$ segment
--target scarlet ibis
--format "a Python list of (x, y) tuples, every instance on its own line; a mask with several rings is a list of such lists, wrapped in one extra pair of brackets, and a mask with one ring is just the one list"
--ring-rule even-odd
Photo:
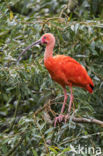
[(68, 111), (68, 114), (70, 114), (72, 102), (73, 102), (73, 98), (72, 87), (75, 86), (83, 88), (89, 92), (90, 93), (94, 92), (93, 91), (94, 85), (92, 80), (89, 76), (85, 68), (78, 62), (74, 59), (68, 56), (63, 55), (59, 55), (53, 56), (53, 51), (55, 44), (55, 39), (54, 35), (50, 33), (47, 33), (43, 35), (40, 40), (37, 41), (30, 46), (25, 49), (22, 53), (19, 58), (20, 60), (21, 55), (25, 53), (25, 51), (34, 45), (39, 44), (46, 44), (46, 48), (44, 54), (44, 64), (46, 68), (50, 74), (52, 79), (61, 85), (64, 91), (64, 100), (61, 111), (60, 115), (54, 119), (54, 125), (55, 127), (57, 122), (62, 122), (60, 121), (65, 120), (66, 116), (67, 115), (63, 115), (64, 110), (66, 102), (67, 102), (67, 97), (66, 86), (69, 86), (70, 88), (71, 93), (70, 95), (70, 99)]

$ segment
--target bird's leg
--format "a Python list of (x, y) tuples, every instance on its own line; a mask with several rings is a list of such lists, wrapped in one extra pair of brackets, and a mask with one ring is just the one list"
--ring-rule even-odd
[(64, 100), (63, 105), (61, 111), (61, 115), (64, 111), (65, 105), (67, 101), (67, 93), (65, 87), (64, 89)]
[(66, 122), (70, 115), (71, 108), (73, 100), (73, 99), (72, 86), (70, 88), (71, 93), (70, 96), (70, 100), (69, 104), (68, 113), (65, 117), (65, 122)]
[(63, 105), (61, 110), (61, 114), (59, 116), (55, 118), (54, 122), (54, 126), (56, 126), (56, 124), (59, 120), (60, 123), (65, 117), (63, 114), (66, 102), (67, 102), (67, 93), (65, 87), (64, 90), (64, 100)]
[(73, 100), (73, 98), (72, 87), (70, 87), (71, 92), (69, 105), (68, 113), (70, 114), (72, 104)]

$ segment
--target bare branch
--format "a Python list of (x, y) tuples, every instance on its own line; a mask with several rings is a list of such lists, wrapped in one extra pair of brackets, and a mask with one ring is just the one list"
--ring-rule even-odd
[[(101, 121), (96, 119), (92, 119), (82, 118), (78, 118), (74, 117), (73, 116), (72, 121), (79, 123), (90, 123), (97, 124), (101, 126), (103, 126), (103, 121)], [(70, 118), (69, 117), (69, 119), (70, 119)]]
[[(73, 122), (80, 123), (87, 123), (92, 124), (90, 123), (95, 124), (102, 126), (103, 128), (103, 121), (95, 119), (81, 118), (73, 117), (72, 120)], [(55, 103), (52, 103), (49, 99), (48, 101), (44, 106), (40, 108), (35, 112), (34, 113), (34, 119), (35, 119), (37, 114), (48, 108), (48, 112), (51, 112), (52, 113), (50, 106)], [(70, 120), (71, 116), (69, 116), (68, 115), (67, 120)], [(57, 113), (56, 114), (53, 110), (53, 117), (55, 113), (55, 117)], [(52, 121), (51, 125), (53, 123)], [(64, 115), (64, 117), (65, 117), (65, 116)]]

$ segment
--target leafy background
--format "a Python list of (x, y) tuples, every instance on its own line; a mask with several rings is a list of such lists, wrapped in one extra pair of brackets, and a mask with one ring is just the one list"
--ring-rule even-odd
[[(103, 0), (59, 0), (61, 1), (54, 0), (48, 1), (50, 0), (0, 0), (0, 155), (30, 156), (49, 155), (78, 155), (72, 151), (78, 149), (78, 145), (85, 147), (94, 147), (95, 149), (99, 146), (103, 151), (103, 128), (95, 124), (76, 123), (71, 120), (69, 122), (58, 124), (56, 128), (54, 127), (53, 122), (55, 115), (59, 114), (63, 101), (63, 93), (62, 89), (59, 85), (52, 81), (43, 63), (44, 47), (37, 46), (27, 51), (26, 55), (22, 57), (22, 59), (18, 65), (16, 60), (24, 48), (40, 38), (43, 33), (50, 32), (56, 36), (56, 44), (54, 54), (63, 54), (71, 56), (81, 63), (88, 70), (88, 74), (92, 77), (95, 85), (94, 93), (91, 95), (82, 89), (74, 87), (73, 89), (74, 97), (73, 110), (76, 117), (96, 118), (103, 121)], [(80, 155), (86, 156), (86, 153), (81, 153)], [(67, 111), (68, 106), (67, 104), (65, 114)], [(69, 89), (68, 89), (68, 95), (70, 94)], [(69, 96), (68, 98), (68, 104), (69, 102)], [(93, 153), (89, 154), (93, 156)]]

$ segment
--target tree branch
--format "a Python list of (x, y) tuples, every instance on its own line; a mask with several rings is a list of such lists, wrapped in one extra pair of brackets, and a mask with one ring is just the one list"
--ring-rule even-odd
[[(72, 117), (73, 118), (70, 117), (72, 116), (68, 116), (67, 118), (68, 122), (70, 119), (71, 118), (72, 120), (73, 122), (80, 123), (89, 123), (90, 125), (90, 123), (99, 125), (103, 127), (103, 121), (95, 119), (82, 118)], [(56, 113), (52, 110), (50, 106), (55, 103), (50, 102), (52, 101), (50, 100), (48, 100), (46, 104), (42, 107), (36, 110), (36, 112), (34, 112), (34, 120), (35, 118), (38, 114), (39, 113), (46, 109), (48, 109), (48, 112), (50, 112), (54, 115), (53, 116), (55, 115), (56, 117), (57, 113)], [(50, 123), (53, 124), (53, 122)], [(64, 118), (65, 120), (65, 115)]]
[[(103, 121), (101, 121), (96, 119), (92, 119), (82, 118), (78, 118), (74, 117), (73, 116), (72, 121), (79, 123), (90, 123), (97, 124), (101, 126), (103, 126)], [(70, 118), (69, 116), (68, 121)]]

